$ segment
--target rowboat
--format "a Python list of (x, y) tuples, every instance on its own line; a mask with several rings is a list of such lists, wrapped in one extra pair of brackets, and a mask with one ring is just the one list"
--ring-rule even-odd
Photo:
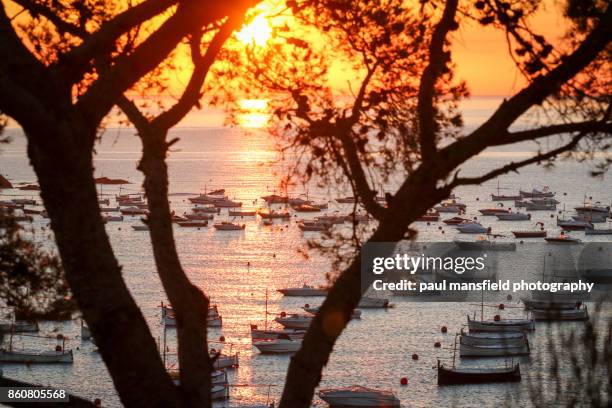
[(517, 238), (530, 238), (545, 237), (547, 236), (547, 232), (546, 230), (542, 230), (536, 231), (538, 230), (534, 231), (512, 231), (512, 234)]
[(530, 220), (531, 218), (531, 214), (523, 213), (517, 213), (510, 212), (506, 213), (498, 213), (494, 215), (501, 221), (521, 221)]
[(468, 314), (467, 319), (470, 332), (506, 332), (529, 331), (535, 331), (535, 321), (533, 318), (527, 319), (507, 319), (495, 318), (491, 320), (472, 320)]
[(438, 385), (480, 384), (481, 383), (508, 382), (517, 382), (521, 380), (521, 376), (519, 364), (509, 367), (485, 367), (463, 368), (447, 368), (440, 364), (438, 359)]
[(191, 221), (186, 221), (178, 222), (177, 224), (181, 227), (194, 227), (199, 228), (208, 226), (208, 221), (204, 220), (189, 220)]
[(482, 345), (478, 346), (465, 343), (462, 336), (460, 343), (460, 357), (503, 357), (527, 355), (531, 354), (528, 342), (521, 346), (517, 346), (507, 345), (503, 343), (500, 343), (488, 345)]
[(306, 297), (317, 296), (326, 296), (329, 289), (322, 287), (316, 287), (305, 284), (302, 287), (284, 288), (276, 290), (286, 296), (302, 296)]
[(244, 224), (238, 225), (240, 224), (236, 224), (229, 222), (220, 222), (222, 223), (217, 223), (213, 224), (213, 227), (218, 230), (228, 231), (243, 230), (245, 229), (246, 225)]
[(72, 350), (62, 350), (59, 345), (60, 350), (40, 351), (20, 351), (0, 349), (0, 362), (7, 363), (39, 364), (65, 363), (69, 364), (73, 363), (73, 354)]
[(544, 310), (536, 309), (532, 310), (532, 314), (536, 321), (581, 321), (589, 319), (588, 309), (585, 305), (584, 307), (571, 309), (542, 309)]
[(305, 315), (293, 314), (288, 315), (283, 313), (279, 316), (274, 319), (274, 320), (281, 325), (286, 328), (295, 329), (307, 329), (309, 326), (314, 316), (309, 315)]
[(257, 325), (251, 325), (250, 326), (252, 339), (255, 340), (278, 339), (280, 335), (286, 335), (293, 339), (298, 339), (303, 338), (306, 332), (305, 330), (289, 329), (263, 329), (265, 330), (258, 329)]
[(527, 337), (524, 332), (473, 332), (465, 333), (463, 329), (461, 331), (461, 338), (464, 343), (469, 345), (480, 346), (500, 344), (511, 346), (524, 346), (528, 341)]
[(293, 353), (297, 352), (300, 348), (302, 343), (302, 339), (292, 339), (286, 335), (279, 335), (279, 337), (275, 339), (267, 340), (262, 340), (254, 341), (253, 344), (262, 354), (282, 354)]
[(320, 390), (318, 394), (320, 398), (326, 402), (332, 407), (369, 407), (386, 408), (401, 407), (400, 400), (390, 391), (378, 390), (355, 385), (349, 387), (332, 389), (326, 389)]

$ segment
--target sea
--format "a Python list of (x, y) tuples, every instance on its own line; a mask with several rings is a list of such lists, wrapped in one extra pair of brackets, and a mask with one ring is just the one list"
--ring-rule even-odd
[[(286, 222), (277, 221), (266, 227), (257, 216), (232, 221), (247, 224), (243, 231), (218, 231), (211, 227), (198, 229), (174, 227), (175, 236), (182, 264), (192, 281), (217, 304), (223, 319), (223, 328), (209, 328), (210, 339), (226, 338), (224, 344), (211, 343), (210, 347), (239, 353), (240, 366), (229, 371), (230, 399), (215, 403), (215, 407), (253, 407), (279, 403), (290, 355), (262, 355), (252, 346), (249, 325), (272, 326), (275, 313), (302, 312), (303, 304), (317, 305), (323, 298), (284, 297), (277, 289), (294, 286), (325, 284), (332, 265), (331, 259), (315, 250), (303, 254), (308, 239), (317, 239), (318, 233), (302, 233), (297, 225), (297, 218), (313, 218), (316, 214), (299, 215)], [(530, 334), (531, 356), (513, 359), (521, 364), (522, 383), (438, 387), (436, 361), (451, 364), (455, 335), (466, 323), (466, 314), (480, 313), (481, 307), (473, 302), (411, 302), (397, 295), (390, 299), (394, 307), (387, 309), (363, 309), (361, 319), (352, 320), (339, 339), (322, 376), (321, 389), (353, 385), (392, 390), (405, 407), (498, 407), (513, 399), (512, 406), (531, 406), (528, 377), (550, 361), (549, 339), (561, 344), (561, 334), (567, 330), (582, 330), (584, 323), (538, 323), (535, 333)], [(277, 141), (266, 132), (262, 111), (246, 112), (237, 127), (223, 126), (223, 111), (196, 112), (169, 133), (179, 139), (168, 156), (171, 205), (178, 215), (190, 210), (189, 197), (223, 187), (230, 199), (243, 202), (245, 210), (266, 207), (261, 196), (280, 192), (280, 181), (292, 166), (279, 156)], [(572, 159), (559, 160), (552, 169), (536, 164), (479, 185), (459, 188), (454, 194), (467, 206), (466, 217), (478, 216), (494, 233), (508, 237), (513, 229), (533, 229), (541, 221), (552, 234), (558, 231), (554, 218), (586, 202), (612, 203), (611, 175), (595, 178), (590, 174), (595, 162)], [(88, 399), (100, 398), (105, 407), (122, 406), (103, 362), (92, 341), (80, 339), (80, 319), (70, 321), (41, 323), (41, 334), (52, 336), (61, 332), (68, 340), (65, 347), (74, 349), (74, 364), (62, 365), (2, 365), (4, 376), (65, 389)], [(131, 225), (141, 224), (140, 217), (128, 217), (122, 222), (109, 222), (105, 226), (129, 289), (144, 314), (154, 337), (168, 345), (167, 361), (172, 365), (176, 348), (174, 329), (162, 329), (160, 303), (167, 301), (156, 272), (148, 232), (132, 230)], [(132, 128), (109, 124), (95, 145), (95, 175), (127, 179), (131, 184), (99, 187), (102, 198), (110, 198), (112, 207), (116, 193), (141, 193), (143, 176), (136, 167), (141, 154), (141, 143)], [(492, 217), (482, 217), (477, 210), (493, 206), (490, 193), (509, 194), (549, 186), (561, 203), (556, 212), (534, 211), (530, 221), (501, 222)], [(12, 126), (4, 131), (11, 141), (0, 147), (0, 173), (16, 184), (37, 182), (26, 153), (27, 142), (20, 128)], [(539, 144), (529, 142), (489, 149), (462, 166), (461, 176), (481, 174), (509, 162), (523, 159), (542, 148), (553, 147), (553, 139)], [(333, 199), (351, 194), (346, 185), (321, 185), (315, 182), (291, 187), (288, 194), (330, 204), (327, 214), (348, 213), (352, 206), (336, 203)], [(501, 101), (501, 97), (471, 98), (462, 106), (467, 132), (482, 123)], [(420, 241), (451, 241), (460, 235), (453, 227), (435, 222), (414, 224)], [(37, 215), (32, 223), (36, 239), (54, 250), (47, 220)], [(504, 311), (485, 309), (485, 316), (523, 317), (525, 313), (515, 298)], [(13, 347), (55, 347), (55, 339), (38, 345), (30, 338), (13, 337)], [(468, 360), (456, 358), (462, 366), (504, 365), (504, 359)], [(0, 191), (0, 200), (29, 196), (40, 200), (36, 193), (14, 189)], [(585, 236), (583, 232), (570, 233), (586, 241), (612, 241), (612, 236)], [(225, 209), (215, 221), (231, 221)], [(313, 406), (327, 406), (316, 395)], [(384, 190), (392, 192), (398, 185), (386, 185)], [(440, 331), (443, 325), (449, 329), (446, 335)], [(402, 377), (407, 378), (407, 385), (399, 384)], [(600, 152), (594, 159), (605, 157)]]

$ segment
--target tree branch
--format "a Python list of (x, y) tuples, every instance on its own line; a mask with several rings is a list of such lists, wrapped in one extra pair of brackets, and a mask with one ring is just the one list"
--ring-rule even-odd
[(429, 48), (429, 63), (423, 72), (419, 87), (417, 110), (419, 125), (419, 134), (421, 145), (421, 154), (423, 162), (433, 160), (436, 153), (436, 114), (434, 104), (436, 82), (443, 72), (446, 64), (450, 58), (444, 49), (446, 37), (456, 23), (455, 18), (458, 4), (458, 0), (449, 0), (446, 3), (442, 18), (435, 28)]
[(33, 18), (35, 18), (39, 15), (44, 17), (52, 23), (60, 31), (66, 32), (82, 38), (89, 36), (87, 31), (80, 27), (64, 20), (60, 17), (52, 10), (44, 4), (30, 0), (12, 0), (17, 4), (18, 4), (28, 11)]

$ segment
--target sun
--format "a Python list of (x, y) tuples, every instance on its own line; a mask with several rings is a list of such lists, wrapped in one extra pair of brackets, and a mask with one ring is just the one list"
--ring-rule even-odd
[(236, 35), (240, 41), (246, 44), (254, 44), (260, 46), (265, 45), (272, 35), (272, 29), (267, 19), (262, 13), (253, 18), (251, 22), (243, 26), (243, 28)]

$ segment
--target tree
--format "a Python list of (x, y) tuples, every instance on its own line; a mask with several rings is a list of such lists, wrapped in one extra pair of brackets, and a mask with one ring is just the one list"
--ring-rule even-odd
[[(612, 11), (606, 1), (570, 1), (564, 6), (570, 27), (564, 40), (555, 47), (530, 27), (529, 20), (542, 2), (535, 0), (526, 2), (497, 0), (457, 1), (422, 1), (414, 5), (398, 0), (352, 2), (332, 0), (287, 1), (297, 21), (321, 35), (296, 37), (295, 30), (280, 30), (272, 46), (251, 49), (243, 74), (255, 79), (260, 86), (253, 93), (269, 92), (274, 118), (272, 130), (299, 159), (293, 174), (302, 180), (347, 181), (362, 205), (379, 222), (374, 232), (364, 238), (371, 242), (393, 242), (414, 234), (410, 224), (459, 186), (482, 183), (503, 174), (536, 163), (550, 164), (563, 153), (579, 151), (587, 158), (595, 150), (609, 148), (612, 131), (609, 65)], [(455, 79), (452, 50), (456, 40), (453, 34), (462, 24), (475, 24), (498, 28), (506, 35), (509, 53), (524, 76), (526, 84), (520, 91), (508, 98), (475, 130), (465, 134), (458, 104), (468, 93), (467, 85)], [(342, 333), (362, 295), (360, 281), (360, 258), (358, 250), (344, 270), (338, 274), (319, 312), (310, 325), (299, 352), (292, 356), (280, 407), (308, 407), (338, 337)], [(549, 140), (556, 146), (524, 160), (510, 163), (476, 177), (461, 177), (461, 165), (489, 147), (528, 141)], [(337, 96), (327, 82), (326, 72), (333, 58), (347, 61), (358, 80), (350, 95)], [(377, 187), (392, 177), (402, 177), (398, 190), (385, 195), (385, 205), (377, 202)], [(597, 171), (604, 171), (610, 163), (604, 160)]]
[[(16, 0), (17, 8), (5, 1), (0, 16), (0, 50), (11, 57), (0, 60), (0, 110), (17, 121), (22, 127), (28, 139), (28, 154), (38, 178), (44, 204), (49, 214), (68, 282), (80, 309), (89, 325), (121, 399), (126, 406), (210, 406), (210, 361), (207, 353), (205, 326), (196, 327), (206, 315), (207, 299), (186, 280), (174, 250), (167, 259), (156, 259), (164, 285), (176, 309), (182, 337), (179, 341), (182, 352), (191, 352), (191, 362), (182, 358), (181, 387), (174, 386), (160, 359), (155, 342), (121, 275), (121, 268), (115, 258), (102, 222), (93, 175), (93, 149), (102, 121), (114, 105), (126, 100), (124, 94), (142, 85), (185, 37), (199, 43), (202, 32), (217, 29), (225, 35), (238, 24), (246, 9), (258, 2), (248, 0), (224, 2), (204, 1), (147, 0), (136, 5), (129, 3)], [(169, 213), (157, 194), (165, 188), (167, 181), (159, 166), (166, 153), (165, 132), (196, 103), (205, 71), (217, 54), (211, 51), (211, 61), (197, 63), (193, 75), (194, 84), (186, 90), (187, 100), (160, 116), (165, 122), (142, 132), (144, 146), (143, 168), (146, 174), (160, 177), (145, 185), (152, 202), (152, 223), (154, 246), (175, 245), (165, 226), (169, 221)], [(190, 307), (202, 311), (198, 314), (185, 314)], [(193, 59), (204, 59), (198, 50)]]

